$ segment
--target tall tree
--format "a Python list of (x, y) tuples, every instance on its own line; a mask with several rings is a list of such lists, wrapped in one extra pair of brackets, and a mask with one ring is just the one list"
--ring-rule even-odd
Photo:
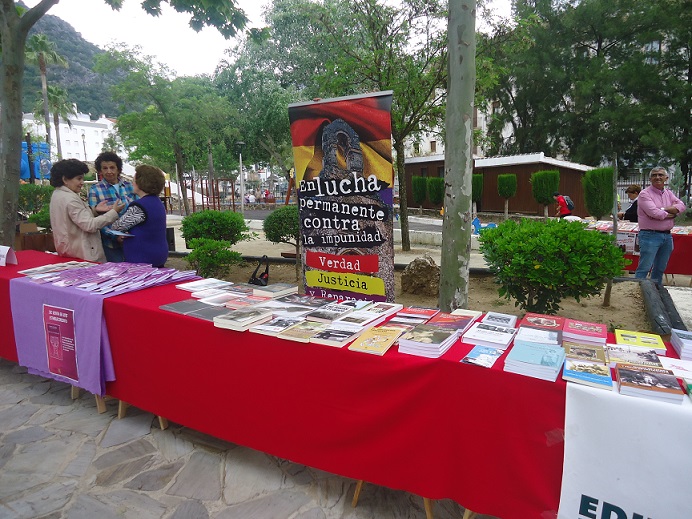
[(468, 298), (469, 264), (472, 228), (471, 203), (473, 161), (472, 157), (475, 83), (476, 75), (475, 64), (476, 42), (475, 28), (476, 0), (461, 0), (457, 2), (450, 2), (448, 28), (448, 93), (446, 107), (445, 186), (439, 307), (448, 312), (457, 308), (467, 308)]
[[(2, 108), (0, 118), (0, 244), (12, 245), (14, 238), (20, 171), (22, 128), (22, 83), (25, 61), (25, 49), (28, 33), (38, 20), (45, 15), (59, 0), (41, 0), (33, 7), (19, 13), (13, 0), (0, 0), (0, 41), (2, 41), (2, 59), (0, 63), (0, 104)], [(247, 23), (247, 19), (234, 0), (143, 0), (141, 6), (150, 15), (160, 15), (162, 3), (168, 3), (178, 12), (191, 14), (190, 26), (197, 31), (206, 26), (216, 27), (226, 38), (232, 36)], [(116, 10), (121, 6), (123, 0), (103, 0)]]
[(50, 85), (47, 88), (47, 97), (49, 110), (53, 115), (53, 119), (56, 136), (57, 156), (59, 160), (63, 158), (62, 151), (60, 128), (60, 119), (66, 122), (69, 127), (73, 126), (68, 118), (76, 113), (75, 105), (69, 101), (68, 94), (66, 90), (58, 86)]
[(47, 80), (47, 65), (57, 65), (63, 67), (67, 67), (68, 63), (57, 51), (54, 43), (48, 39), (46, 35), (42, 34), (35, 34), (28, 39), (26, 50), (26, 58), (27, 62), (38, 65), (41, 78), (43, 108), (43, 112), (46, 130), (46, 134), (45, 138), (50, 152), (50, 119)]

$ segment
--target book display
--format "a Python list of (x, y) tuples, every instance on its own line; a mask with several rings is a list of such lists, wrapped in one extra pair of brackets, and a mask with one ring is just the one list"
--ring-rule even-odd
[(684, 398), (684, 392), (673, 372), (661, 367), (640, 366), (628, 364), (616, 364), (615, 370), (618, 389), (621, 394), (648, 398), (665, 402), (681, 404)]
[(525, 344), (515, 344), (509, 352), (505, 360), (504, 370), (508, 372), (520, 374), (554, 382), (564, 363), (565, 355), (563, 348), (559, 346), (534, 343), (527, 343)]
[(384, 355), (388, 350), (397, 340), (405, 330), (402, 327), (385, 325), (385, 326), (372, 327), (364, 331), (348, 348), (349, 350), (378, 355)]
[(504, 352), (504, 350), (483, 346), (474, 346), (470, 352), (460, 360), (464, 363), (472, 364), (488, 368), (492, 367)]
[(471, 326), (463, 335), (463, 342), (475, 345), (480, 345), (503, 349), (507, 348), (517, 332), (516, 328), (492, 325), (481, 322), (474, 322)]
[(610, 367), (603, 363), (577, 359), (566, 357), (562, 378), (567, 381), (604, 389), (612, 390), (613, 384)]
[(214, 326), (237, 331), (245, 331), (254, 325), (268, 321), (272, 319), (272, 315), (271, 311), (261, 310), (250, 307), (248, 308), (243, 308), (228, 312), (213, 318)]
[(440, 328), (426, 324), (421, 324), (402, 335), (399, 339), (398, 352), (431, 358), (438, 358), (444, 354), (458, 338), (457, 330)]
[(684, 360), (692, 360), (692, 332), (675, 329), (671, 329), (671, 343), (680, 358)]
[(607, 327), (602, 324), (582, 321), (566, 318), (562, 333), (564, 339), (570, 339), (576, 342), (583, 342), (599, 344), (605, 344), (607, 336)]
[(615, 330), (616, 342), (619, 345), (627, 345), (635, 347), (644, 348), (648, 350), (654, 349), (658, 355), (666, 355), (666, 348), (660, 336), (652, 333), (639, 332), (626, 330), (617, 329)]
[(256, 296), (275, 298), (291, 294), (295, 294), (299, 291), (297, 285), (285, 283), (276, 283), (264, 286), (253, 286), (253, 295)]
[(507, 327), (515, 327), (517, 320), (517, 316), (508, 314), (493, 312), (487, 312), (483, 317), (481, 321), (488, 324), (492, 324)]

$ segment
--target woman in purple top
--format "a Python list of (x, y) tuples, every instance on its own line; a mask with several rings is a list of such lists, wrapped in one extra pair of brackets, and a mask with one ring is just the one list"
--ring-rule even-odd
[(125, 261), (133, 263), (146, 263), (156, 267), (163, 267), (168, 257), (168, 245), (166, 237), (166, 211), (159, 197), (165, 183), (164, 173), (158, 168), (147, 165), (136, 166), (134, 181), (134, 191), (140, 198), (130, 204), (122, 217), (112, 224), (111, 229), (122, 232), (126, 232), (132, 236), (123, 238), (123, 246)]
[(669, 190), (664, 187), (668, 177), (665, 169), (661, 167), (654, 167), (650, 173), (651, 185), (639, 193), (637, 210), (638, 216), (640, 256), (638, 266), (635, 274), (635, 278), (644, 279), (651, 270), (651, 281), (662, 285), (662, 277), (673, 249), (673, 242), (670, 231), (674, 225), (674, 220), (677, 215), (685, 211), (685, 204), (680, 200)]

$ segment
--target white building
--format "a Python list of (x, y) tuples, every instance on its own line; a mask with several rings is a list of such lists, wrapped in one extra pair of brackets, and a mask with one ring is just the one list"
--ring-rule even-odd
[[(93, 161), (102, 150), (104, 142), (110, 135), (114, 133), (115, 119), (111, 119), (102, 114), (98, 120), (91, 120), (90, 115), (78, 111), (76, 115), (69, 117), (70, 126), (66, 120), (60, 119), (60, 137), (62, 152), (62, 159), (73, 158), (86, 161)], [(33, 134), (45, 136), (45, 126), (42, 122), (35, 119), (34, 114), (29, 113), (23, 115), (23, 125), (28, 128)], [(55, 161), (57, 157), (56, 131), (51, 119), (51, 156)], [(119, 153), (123, 160), (127, 159), (123, 154)]]

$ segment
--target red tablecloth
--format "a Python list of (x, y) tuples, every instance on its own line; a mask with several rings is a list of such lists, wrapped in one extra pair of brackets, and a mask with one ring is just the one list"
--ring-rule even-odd
[[(666, 274), (671, 274), (692, 275), (692, 241), (692, 235), (683, 235), (673, 234), (673, 240), (674, 248), (665, 271)], [(635, 271), (638, 265), (639, 255), (634, 255), (626, 254), (625, 257), (633, 262), (625, 268), (629, 271)]]
[[(555, 516), (558, 507), (562, 467), (565, 382), (553, 383), (503, 372), (501, 358), (492, 369), (458, 363), (472, 346), (457, 342), (442, 359), (428, 359), (400, 354), (394, 348), (382, 357), (326, 346), (285, 341), (248, 332), (241, 333), (215, 328), (211, 323), (159, 310), (158, 306), (190, 296), (170, 285), (109, 298), (104, 304), (117, 380), (107, 385), (107, 393), (146, 410), (202, 432), (319, 469), (436, 499), (450, 498), (475, 511), (508, 519), (542, 519)], [(8, 322), (7, 271), (0, 272), (0, 318), (3, 329)], [(20, 254), (20, 269), (35, 265), (29, 252)], [(7, 342), (0, 355), (10, 359)]]

